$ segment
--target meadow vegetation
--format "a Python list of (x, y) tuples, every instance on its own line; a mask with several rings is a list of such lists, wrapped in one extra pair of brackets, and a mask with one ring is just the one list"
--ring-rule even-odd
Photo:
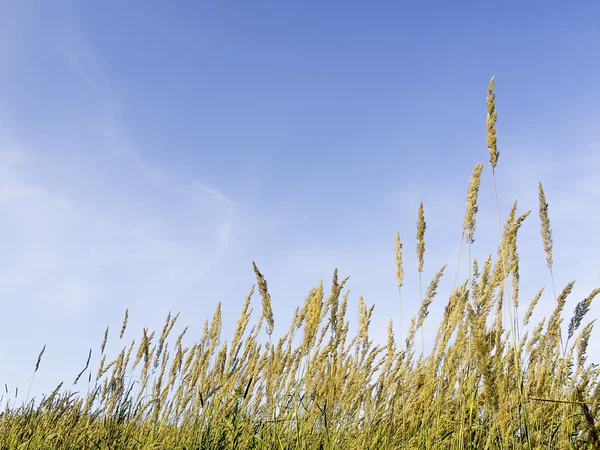
[[(498, 246), (484, 261), (471, 260), (483, 163), (475, 165), (468, 187), (461, 250), (469, 253), (469, 279), (455, 281), (430, 352), (425, 355), (423, 329), (446, 265), (429, 281), (422, 279), (425, 256), (426, 213), (422, 203), (417, 211), (416, 244), (421, 306), (405, 334), (396, 339), (390, 319), (387, 345), (376, 346), (368, 335), (373, 308), (359, 297), (358, 332), (349, 337), (347, 278), (341, 280), (336, 269), (330, 286), (318, 282), (295, 313), (287, 333), (277, 339), (273, 335), (275, 324), (267, 282), (257, 266), (253, 265), (257, 282), (247, 295), (230, 341), (221, 341), (221, 304), (205, 323), (202, 338), (189, 347), (181, 343), (187, 327), (175, 338), (173, 331), (179, 315), (169, 315), (159, 333), (144, 328), (139, 340), (124, 346), (113, 360), (105, 352), (107, 339), (122, 339), (127, 326), (127, 311), (121, 329), (114, 334), (107, 328), (100, 349), (100, 366), (93, 372), (88, 363), (74, 381), (77, 386), (88, 383), (87, 396), (59, 387), (41, 399), (8, 405), (0, 414), (0, 449), (176, 449), (533, 449), (600, 449), (600, 368), (585, 359), (594, 321), (583, 323), (598, 288), (579, 302), (564, 334), (562, 313), (575, 282), (556, 291), (553, 278), (552, 239), (548, 206), (543, 187), (539, 185), (540, 244), (544, 247), (552, 290), (541, 289), (525, 306), (519, 294), (519, 256), (517, 242), (518, 231), (530, 212), (518, 214), (516, 201), (506, 218), (499, 215), (495, 177), (499, 156), (496, 144), (494, 78), (488, 87), (486, 140), (496, 202)], [(396, 274), (401, 307), (404, 276), (403, 253), (408, 250), (396, 233)], [(529, 324), (535, 307), (541, 301), (553, 302), (555, 310), (538, 324)], [(262, 302), (259, 321), (251, 327), (251, 300), (256, 290)], [(43, 362), (43, 350), (34, 369), (36, 373)]]

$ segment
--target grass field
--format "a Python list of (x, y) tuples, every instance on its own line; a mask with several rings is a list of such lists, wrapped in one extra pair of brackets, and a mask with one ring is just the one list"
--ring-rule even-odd
[[(484, 261), (470, 260), (470, 278), (457, 281), (450, 295), (430, 353), (425, 355), (422, 332), (441, 277), (452, 276), (455, 268), (445, 266), (430, 280), (421, 280), (425, 249), (426, 218), (423, 203), (417, 213), (416, 236), (421, 302), (418, 315), (412, 319), (404, 340), (395, 338), (391, 320), (387, 345), (378, 347), (368, 338), (372, 308), (359, 298), (358, 333), (348, 336), (346, 280), (334, 273), (331, 285), (317, 284), (297, 311), (286, 335), (276, 339), (273, 335), (274, 321), (267, 281), (255, 264), (256, 284), (248, 294), (233, 335), (225, 342), (221, 337), (221, 305), (205, 323), (202, 340), (187, 348), (182, 343), (186, 328), (175, 338), (174, 327), (179, 316), (167, 316), (163, 330), (143, 330), (139, 340), (124, 346), (114, 360), (105, 353), (107, 339), (122, 339), (128, 320), (127, 312), (121, 330), (107, 330), (101, 345), (101, 366), (93, 370), (87, 365), (79, 375), (74, 375), (77, 390), (87, 383), (88, 395), (76, 395), (61, 385), (45, 398), (10, 404), (0, 414), (0, 449), (172, 449), (523, 449), (600, 449), (600, 368), (585, 361), (594, 322), (583, 319), (600, 288), (578, 303), (565, 334), (561, 332), (565, 303), (574, 284), (554, 288), (550, 214), (541, 182), (539, 188), (540, 245), (544, 248), (553, 286), (525, 302), (519, 295), (519, 258), (517, 242), (518, 230), (530, 213), (517, 214), (516, 202), (508, 217), (498, 217), (498, 248)], [(476, 163), (469, 183), (462, 234), (462, 252), (469, 252), (475, 235), (481, 172), (492, 170), (496, 197), (495, 171), (500, 157), (496, 147), (494, 79), (488, 87), (487, 144), (489, 152), (487, 165)], [(400, 303), (404, 277), (403, 252), (414, 251), (412, 231), (396, 235), (396, 271)], [(554, 313), (537, 324), (529, 323), (539, 299), (555, 302)], [(261, 298), (259, 323), (250, 324), (252, 296)], [(43, 350), (38, 357), (35, 373), (43, 362)]]

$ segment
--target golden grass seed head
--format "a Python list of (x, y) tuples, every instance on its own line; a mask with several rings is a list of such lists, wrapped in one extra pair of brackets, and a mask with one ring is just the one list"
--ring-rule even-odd
[(176, 348), (176, 352), (170, 370), (169, 375), (171, 379), (174, 379), (179, 372), (181, 368), (183, 363), (183, 359), (188, 349), (184, 350), (180, 343)]
[(396, 356), (396, 343), (394, 337), (394, 322), (391, 318), (388, 324), (388, 336), (386, 350), (387, 357), (386, 358), (386, 366), (385, 364), (386, 369), (384, 372), (388, 370), (392, 365), (393, 361)]
[(490, 161), (492, 168), (495, 169), (499, 158), (499, 152), (497, 149), (497, 138), (495, 126), (497, 119), (497, 112), (495, 106), (495, 95), (494, 91), (495, 85), (495, 77), (492, 77), (488, 87), (487, 108), (488, 110), (486, 124), (487, 131), (486, 132), (486, 143), (488, 150), (489, 148)]
[(393, 320), (390, 318), (387, 331), (388, 331), (387, 347), (388, 357), (393, 357), (394, 353), (395, 355), (396, 348), (393, 329)]
[(396, 277), (399, 291), (403, 285), (404, 270), (403, 269), (402, 247), (403, 247), (398, 230), (396, 233), (395, 260), (396, 258)]
[(423, 204), (421, 201), (418, 212), (417, 229), (416, 237), (417, 241), (418, 273), (423, 271), (424, 262), (425, 242), (424, 237), (426, 229), (426, 224), (424, 216), (424, 209)]
[(507, 249), (509, 248), (509, 244), (512, 230), (515, 220), (518, 203), (519, 202), (515, 201), (506, 219), (504, 227), (500, 245), (498, 251), (498, 255), (502, 256)]
[(242, 343), (242, 339), (247, 327), (250, 320), (251, 315), (250, 302), (254, 291), (254, 287), (253, 285), (244, 302), (242, 309), (237, 321), (232, 342), (231, 346), (232, 350), (232, 358), (236, 358), (241, 347)]
[(183, 373), (187, 374), (192, 362), (197, 355), (196, 350), (197, 352), (198, 345), (196, 342), (191, 348), (188, 353), (184, 363), (183, 364)]
[(160, 360), (160, 357), (164, 347), (165, 341), (170, 331), (171, 319), (171, 312), (169, 312), (161, 333), (158, 344), (158, 349), (156, 353), (156, 357), (154, 363), (154, 369), (158, 368)]
[(305, 303), (306, 313), (306, 320), (304, 330), (304, 349), (308, 352), (312, 347), (319, 325), (321, 318), (321, 312), (323, 297), (323, 282), (321, 280), (316, 288), (312, 289)]
[(221, 302), (219, 302), (215, 311), (212, 321), (208, 336), (210, 340), (214, 342), (218, 345), (220, 341), (220, 339), (222, 328), (222, 309)]
[(119, 354), (119, 355), (115, 361), (115, 367), (114, 372), (115, 374), (119, 373), (122, 369), (125, 358), (125, 356), (127, 348), (125, 348), (127, 347), (123, 348)]
[(148, 343), (147, 328), (144, 328), (142, 337), (138, 351), (136, 355), (136, 358), (133, 365), (135, 368), (140, 361), (144, 355), (147, 350)]
[(577, 359), (579, 370), (582, 370), (585, 363), (589, 341), (595, 320), (593, 320), (584, 327), (580, 335), (577, 350), (578, 355)]
[(171, 312), (170, 310), (165, 321), (162, 332), (161, 333), (161, 337), (159, 340), (159, 342), (164, 340), (168, 332), (168, 329), (171, 322)]
[(337, 328), (339, 305), (339, 298), (345, 284), (348, 281), (349, 277), (347, 277), (340, 282), (338, 282), (338, 270), (336, 267), (334, 273), (331, 292), (328, 299), (326, 307), (329, 307), (330, 313), (330, 318), (329, 322), (333, 336), (335, 336), (337, 332), (338, 326)]
[(575, 281), (571, 281), (563, 290), (559, 296), (557, 300), (558, 302), (558, 309), (562, 310), (566, 302), (566, 299), (570, 293), (571, 293), (575, 283)]
[(155, 348), (153, 348), (151, 352), (150, 349), (150, 343), (152, 340), (154, 336), (155, 332), (154, 331), (149, 335), (148, 335), (146, 340), (145, 345), (143, 348), (143, 352), (144, 362), (146, 366), (148, 365), (153, 354), (155, 350)]
[(520, 285), (519, 264), (519, 257), (518, 253), (515, 248), (511, 253), (512, 262), (511, 260), (512, 273), (513, 303), (517, 309), (519, 305), (519, 289)]
[(122, 339), (126, 329), (128, 321), (128, 309), (126, 309), (120, 333), (120, 339)]
[(106, 354), (103, 354), (100, 360), (99, 367), (97, 373), (96, 379), (99, 380), (104, 370), (104, 365), (106, 358)]
[(262, 316), (266, 320), (267, 324), (266, 331), (269, 336), (272, 334), (274, 327), (274, 319), (272, 310), (271, 299), (267, 286), (267, 282), (264, 277), (260, 272), (257, 266), (253, 260), (253, 266), (255, 274), (256, 275), (260, 294), (263, 300), (262, 306), (263, 306)]
[(548, 322), (547, 334), (549, 339), (553, 339), (555, 337), (560, 336), (560, 324), (562, 321), (561, 317), (561, 313), (565, 306), (567, 297), (569, 296), (572, 291), (575, 281), (569, 282), (560, 294), (557, 299), (557, 305), (550, 318)]
[(99, 379), (112, 367), (117, 363), (117, 359), (110, 362), (107, 366), (104, 366), (105, 359), (106, 355), (103, 355), (101, 361), (97, 376), (97, 379)]
[(359, 313), (358, 322), (359, 320), (358, 340), (361, 341), (368, 339), (368, 331), (369, 321), (367, 308), (362, 295), (359, 298)]
[(174, 326), (177, 321), (180, 314), (180, 312), (178, 312), (172, 319), (167, 330), (166, 336), (164, 337), (168, 336), (171, 332)]
[(549, 206), (547, 202), (542, 183), (540, 181), (539, 186), (539, 214), (541, 222), (541, 233), (543, 241), (544, 250), (546, 254), (546, 260), (548, 268), (552, 270), (553, 263), (552, 250), (553, 244), (552, 231), (550, 225), (548, 210)]
[(483, 171), (483, 164), (477, 163), (474, 168), (469, 183), (469, 187), (467, 195), (467, 207), (463, 225), (463, 234), (464, 232), (466, 242), (470, 244), (474, 243), (474, 234), (476, 226), (476, 222), (475, 217), (478, 210), (477, 202), (480, 184), (482, 169)]
[(124, 370), (128, 367), (131, 356), (132, 351), (135, 345), (136, 340), (134, 338), (131, 343), (127, 351), (127, 353), (124, 362)]
[(484, 293), (489, 290), (490, 285), (493, 281), (492, 266), (492, 255), (490, 254), (486, 259), (478, 281), (478, 297), (483, 297)]
[(474, 256), (473, 261), (472, 274), (473, 280), (476, 284), (474, 285), (477, 286), (477, 279), (479, 278), (480, 274), (479, 270), (480, 270), (479, 266), (479, 262), (477, 258), (475, 257)]
[(347, 310), (348, 300), (350, 292), (348, 289), (345, 293), (341, 303), (340, 303), (337, 315), (336, 324), (336, 329), (335, 333), (336, 339), (338, 339), (344, 327), (344, 321)]
[(105, 350), (105, 347), (107, 342), (109, 330), (109, 329), (108, 325), (105, 331), (103, 340), (101, 346), (101, 354), (103, 354)]
[(409, 353), (411, 349), (414, 342), (414, 339), (416, 331), (416, 318), (412, 317), (410, 326), (408, 332), (407, 337), (405, 341), (406, 345), (406, 352)]
[(422, 327), (425, 319), (429, 313), (428, 309), (433, 299), (436, 295), (440, 279), (442, 276), (447, 265), (444, 265), (438, 272), (435, 276), (430, 283), (426, 294), (421, 304), (418, 315), (418, 319), (416, 328), (418, 329)]
[(177, 338), (176, 343), (176, 345), (181, 345), (183, 337), (184, 337), (187, 332), (189, 328), (189, 326), (186, 326)]
[(531, 317), (533, 313), (533, 311), (538, 302), (541, 297), (542, 293), (544, 292), (544, 288), (541, 288), (537, 293), (536, 295), (529, 305), (527, 309), (524, 317), (523, 324), (525, 326), (527, 326)]
[(532, 211), (527, 211), (515, 219), (517, 203), (515, 201), (505, 225), (505, 231), (503, 237), (503, 247), (507, 254), (509, 261), (516, 251), (517, 245), (517, 238), (518, 232), (524, 221)]
[(204, 347), (206, 345), (209, 334), (209, 321), (208, 316), (205, 320), (203, 327), (202, 337), (201, 338), (201, 342), (200, 346)]
[(332, 293), (337, 289), (338, 285), (338, 270), (337, 266), (334, 270), (334, 272), (332, 282)]

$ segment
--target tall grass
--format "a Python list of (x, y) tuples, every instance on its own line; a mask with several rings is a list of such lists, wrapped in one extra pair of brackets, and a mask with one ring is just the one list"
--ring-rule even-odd
[[(537, 292), (519, 323), (519, 279), (518, 230), (530, 212), (518, 215), (516, 203), (504, 221), (499, 213), (495, 176), (499, 155), (496, 145), (494, 79), (488, 88), (487, 142), (494, 183), (500, 242), (495, 257), (492, 253), (482, 262), (471, 258), (470, 248), (474, 240), (482, 164), (476, 164), (469, 185), (462, 237), (469, 254), (469, 277), (460, 284), (456, 278), (429, 354), (415, 352), (415, 333), (423, 327), (446, 265), (439, 270), (423, 293), (421, 281), (424, 261), (426, 223), (423, 203), (419, 206), (416, 237), (421, 304), (417, 317), (413, 317), (406, 336), (397, 341), (390, 321), (386, 346), (376, 346), (368, 336), (373, 307), (359, 297), (358, 332), (351, 338), (347, 319), (348, 293), (335, 270), (330, 288), (319, 282), (295, 313), (289, 330), (278, 340), (272, 340), (275, 325), (266, 278), (253, 262), (262, 309), (258, 323), (250, 328), (254, 287), (249, 291), (230, 341), (221, 342), (221, 304), (205, 325), (201, 339), (188, 348), (182, 344), (187, 327), (175, 339), (171, 338), (178, 316), (168, 315), (160, 334), (144, 328), (139, 342), (124, 346), (115, 359), (107, 362), (106, 343), (112, 337), (107, 327), (100, 349), (100, 364), (95, 374), (87, 373), (88, 395), (79, 395), (59, 387), (38, 401), (28, 400), (20, 406), (8, 404), (0, 416), (0, 449), (32, 448), (89, 449), (129, 448), (274, 449), (444, 449), (599, 448), (600, 390), (598, 367), (585, 361), (594, 321), (581, 325), (598, 288), (577, 305), (564, 343), (561, 334), (562, 313), (573, 283), (554, 296), (555, 308), (550, 317), (533, 326), (529, 322), (544, 290)], [(541, 244), (546, 252), (548, 268), (552, 271), (552, 240), (548, 205), (540, 183)], [(405, 272), (400, 235), (396, 233), (396, 271), (400, 301)], [(74, 379), (76, 385), (89, 368), (91, 352), (84, 370)], [(128, 323), (128, 310), (118, 336), (122, 338)], [(40, 368), (41, 351), (33, 374)]]

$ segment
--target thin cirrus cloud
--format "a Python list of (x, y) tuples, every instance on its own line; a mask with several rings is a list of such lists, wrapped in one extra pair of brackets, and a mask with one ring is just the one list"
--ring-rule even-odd
[[(62, 44), (57, 54), (85, 87), (83, 102), (95, 105), (85, 117), (68, 110), (71, 99), (66, 98), (63, 114), (79, 115), (76, 128), (60, 122), (50, 131), (27, 130), (19, 122), (16, 133), (11, 133), (10, 108), (5, 105), (0, 116), (4, 118), (0, 136), (0, 228), (3, 237), (3, 257), (0, 261), (0, 291), (4, 301), (2, 336), (0, 347), (0, 364), (3, 383), (24, 389), (22, 373), (31, 374), (31, 362), (43, 344), (47, 344), (51, 363), (38, 387), (47, 391), (55, 381), (71, 375), (81, 362), (72, 355), (84, 355), (104, 327), (128, 307), (132, 312), (134, 326), (157, 322), (184, 297), (230, 249), (230, 235), (238, 225), (235, 202), (214, 187), (197, 180), (188, 180), (147, 163), (115, 123), (117, 100), (90, 50), (76, 51)], [(32, 64), (22, 70), (36, 70)]]

